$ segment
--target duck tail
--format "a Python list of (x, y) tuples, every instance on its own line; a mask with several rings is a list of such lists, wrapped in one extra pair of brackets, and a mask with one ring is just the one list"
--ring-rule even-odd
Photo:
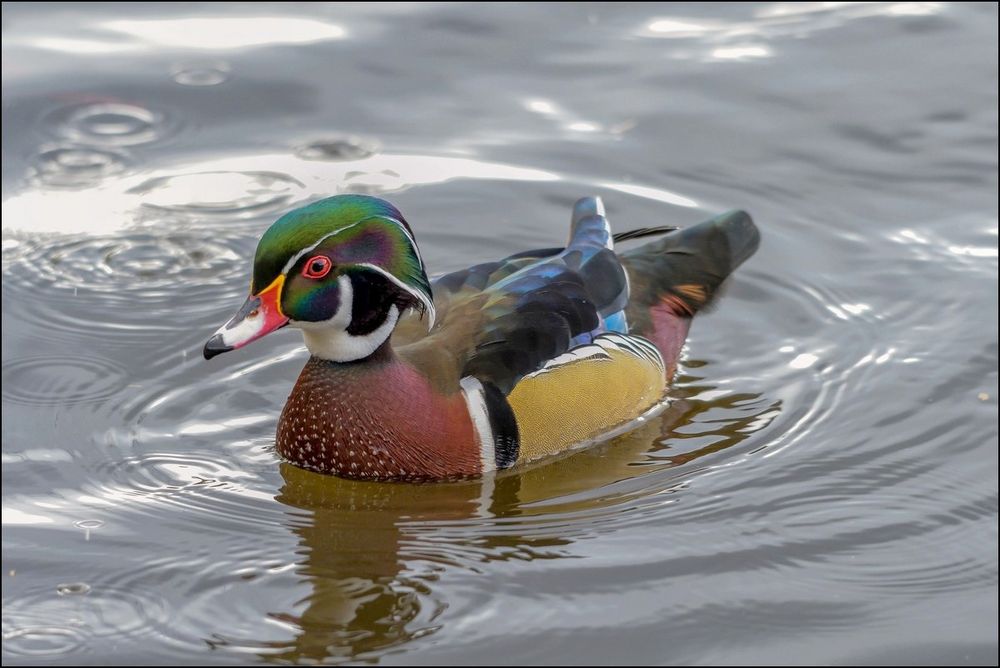
[(668, 233), (663, 238), (622, 254), (621, 260), (626, 269), (631, 287), (627, 315), (631, 332), (649, 338), (659, 347), (669, 367), (674, 365), (686, 335), (692, 317), (712, 304), (726, 278), (758, 249), (760, 238), (759, 232), (749, 214), (739, 210), (731, 211), (694, 226)]

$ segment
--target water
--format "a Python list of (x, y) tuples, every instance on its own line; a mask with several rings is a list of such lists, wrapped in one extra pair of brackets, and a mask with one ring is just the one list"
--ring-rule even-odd
[[(5, 663), (323, 662), (442, 663), (997, 663), (997, 12), (995, 4), (798, 5), (313, 6), (4, 5), (3, 102), (3, 659)], [(417, 486), (348, 482), (280, 465), (271, 446), (277, 416), (306, 354), (296, 332), (277, 334), (209, 364), (199, 347), (244, 299), (255, 240), (274, 218), (297, 204), (338, 192), (382, 193), (408, 215), (431, 270), (444, 271), (564, 239), (574, 198), (601, 194), (617, 230), (652, 224), (691, 224), (728, 208), (747, 208), (763, 230), (761, 251), (738, 273), (715, 311), (696, 319), (668, 410), (617, 441), (491, 482)]]

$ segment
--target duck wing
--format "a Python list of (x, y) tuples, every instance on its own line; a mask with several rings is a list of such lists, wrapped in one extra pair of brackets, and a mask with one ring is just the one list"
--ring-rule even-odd
[(613, 238), (599, 198), (584, 198), (575, 204), (569, 242), (565, 248), (531, 251), (443, 276), (433, 283), (438, 322), (431, 332), (414, 340), (411, 326), (395, 341), (401, 354), (443, 388), (456, 389), (462, 377), (472, 376), (507, 395), (520, 379), (578, 345), (608, 331), (625, 332), (624, 310), (628, 301), (628, 281), (624, 268), (613, 250)]

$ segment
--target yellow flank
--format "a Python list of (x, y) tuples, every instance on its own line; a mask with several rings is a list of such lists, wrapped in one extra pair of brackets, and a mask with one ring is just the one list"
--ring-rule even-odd
[[(653, 345), (640, 338), (642, 351), (627, 344), (636, 341), (636, 337), (616, 335), (603, 340), (603, 346), (590, 345), (575, 349), (581, 353), (594, 349), (596, 354), (554, 364), (522, 379), (507, 397), (516, 418), (520, 436), (519, 464), (561, 452), (584, 441), (595, 438), (617, 426), (636, 418), (662, 398), (666, 385), (663, 364)], [(616, 345), (614, 341), (627, 342), (622, 346)]]

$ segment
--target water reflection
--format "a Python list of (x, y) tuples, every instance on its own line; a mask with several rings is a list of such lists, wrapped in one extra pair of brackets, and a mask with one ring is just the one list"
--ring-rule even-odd
[[(646, 475), (684, 464), (737, 445), (776, 416), (777, 406), (763, 406), (758, 395), (727, 395), (711, 401), (678, 398), (661, 414), (639, 429), (600, 446), (527, 470), (476, 481), (421, 485), (362, 482), (323, 476), (286, 464), (281, 465), (282, 486), (276, 500), (288, 507), (287, 523), (298, 538), (302, 557), (297, 572), (312, 589), (295, 611), (271, 611), (270, 617), (293, 628), (293, 640), (268, 643), (260, 657), (280, 664), (360, 660), (440, 630), (447, 622), (444, 614), (450, 604), (437, 585), (451, 568), (477, 571), (482, 563), (513, 559), (534, 560), (571, 558), (570, 544), (596, 536), (597, 517), (613, 520), (632, 505), (684, 487), (684, 477)], [(734, 409), (751, 407), (747, 416), (716, 423), (705, 419), (713, 411)], [(699, 440), (696, 447), (675, 449), (679, 436)], [(679, 394), (697, 394), (700, 389), (692, 385)]]
[(171, 48), (217, 50), (228, 50), (275, 44), (303, 44), (344, 38), (348, 33), (343, 27), (328, 22), (312, 19), (275, 16), (241, 17), (227, 16), (207, 17), (174, 19), (140, 19), (107, 21), (99, 26), (112, 32), (128, 35), (147, 47), (156, 46)]

